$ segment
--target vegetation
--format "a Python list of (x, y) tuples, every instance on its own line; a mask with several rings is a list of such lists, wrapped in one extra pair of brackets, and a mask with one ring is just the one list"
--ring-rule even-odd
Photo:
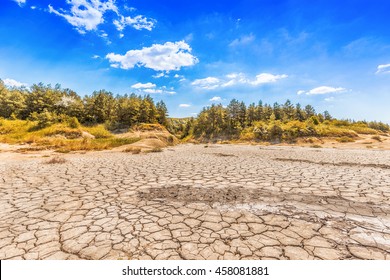
[[(371, 134), (378, 135), (374, 140), (381, 141), (379, 135), (388, 133), (390, 129), (389, 125), (381, 122), (339, 120), (332, 117), (329, 112), (317, 113), (311, 105), (302, 106), (298, 104), (294, 105), (288, 100), (283, 104), (264, 104), (260, 101), (249, 105), (234, 99), (225, 107), (221, 104), (214, 104), (203, 109), (196, 118), (168, 118), (168, 109), (162, 100), (155, 104), (150, 95), (141, 96), (133, 94), (121, 96), (115, 96), (110, 92), (103, 90), (96, 91), (89, 95), (82, 97), (70, 89), (62, 89), (60, 85), (53, 86), (35, 83), (31, 88), (7, 88), (0, 79), (0, 142), (13, 143), (33, 143), (37, 149), (41, 146), (53, 148), (63, 152), (78, 150), (101, 150), (135, 142), (139, 139), (117, 138), (115, 132), (125, 129), (156, 132), (167, 127), (168, 131), (184, 140), (199, 141), (216, 141), (227, 142), (232, 140), (243, 141), (263, 141), (277, 143), (282, 141), (293, 142), (302, 137), (333, 137), (340, 142), (351, 142), (360, 134)], [(172, 145), (175, 141), (173, 136), (166, 140)]]
[(0, 117), (7, 119), (15, 119), (37, 121), (36, 125), (37, 129), (46, 127), (58, 122), (67, 122), (71, 128), (76, 128), (81, 124), (105, 124), (107, 129), (113, 129), (127, 127), (142, 123), (158, 123), (167, 127), (168, 123), (167, 117), (168, 113), (167, 108), (164, 102), (160, 101), (155, 104), (152, 98), (148, 95), (142, 96), (138, 96), (134, 94), (121, 96), (115, 96), (110, 92), (103, 90), (93, 92), (92, 95), (81, 98), (77, 93), (69, 89), (63, 89), (57, 84), (54, 88), (50, 85), (39, 84), (35, 84), (29, 89), (24, 87), (18, 88), (7, 88), (0, 79)]
[(260, 100), (257, 105), (253, 103), (248, 106), (243, 102), (233, 99), (226, 108), (222, 104), (212, 105), (203, 109), (196, 119), (188, 119), (186, 124), (180, 124), (181, 138), (186, 139), (193, 137), (204, 141), (217, 140), (223, 141), (228, 140), (260, 141), (279, 142), (284, 141), (289, 142), (293, 142), (300, 137), (337, 137), (342, 142), (353, 142), (358, 134), (370, 134), (387, 133), (390, 129), (389, 125), (379, 122), (372, 122), (345, 120), (339, 120), (335, 119), (326, 111), (322, 113), (316, 113), (315, 109), (310, 105), (303, 107), (299, 104), (294, 105), (288, 100), (283, 104), (274, 103), (274, 105), (264, 104)]
[(63, 158), (58, 156), (56, 156), (54, 157), (44, 163), (48, 164), (61, 164), (66, 162), (67, 161)]

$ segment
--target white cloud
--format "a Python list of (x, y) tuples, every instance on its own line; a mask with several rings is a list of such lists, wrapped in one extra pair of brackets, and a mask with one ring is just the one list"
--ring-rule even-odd
[(323, 99), (327, 102), (331, 102), (334, 101), (334, 97), (330, 97)]
[(267, 73), (260, 73), (262, 74), (257, 75), (255, 80), (251, 82), (249, 82), (253, 85), (257, 85), (269, 83), (273, 83), (281, 79), (287, 78), (289, 76), (284, 74), (280, 75), (275, 75)]
[(12, 0), (15, 2), (21, 7), (26, 3), (26, 0)]
[(137, 83), (131, 86), (131, 88), (138, 89), (149, 89), (156, 88), (156, 84), (154, 84), (149, 82), (144, 84), (142, 83)]
[(34, 10), (38, 7), (34, 6), (29, 7), (33, 10)]
[(119, 67), (123, 69), (130, 69), (136, 67), (134, 66), (149, 68), (158, 71), (164, 71), (179, 70), (183, 67), (187, 66), (191, 66), (199, 62), (197, 58), (191, 54), (192, 49), (187, 43), (183, 41), (177, 42), (168, 42), (164, 44), (154, 44), (150, 47), (145, 47), (139, 50), (130, 50), (124, 55), (112, 53), (107, 54), (106, 57), (110, 62), (112, 67)]
[(144, 93), (153, 94), (159, 94), (163, 93), (163, 90), (159, 89), (149, 88), (143, 90)]
[(191, 83), (191, 85), (204, 89), (214, 89), (220, 86), (220, 81), (218, 78), (212, 77), (206, 77), (208, 78), (201, 79), (197, 79)]
[(62, 9), (56, 10), (49, 4), (49, 12), (55, 14), (64, 18), (72, 25), (77, 29), (79, 33), (83, 34), (87, 31), (96, 30), (98, 25), (104, 22), (104, 18), (103, 17), (106, 11), (113, 11), (117, 13), (119, 12), (115, 4), (115, 0), (110, 0), (106, 1), (100, 0), (67, 0), (67, 4), (71, 5), (70, 11), (66, 11)]
[(256, 76), (255, 80), (248, 79), (245, 74), (241, 73), (232, 73), (225, 76), (225, 78), (207, 77), (209, 78), (199, 79), (196, 80), (191, 84), (199, 88), (211, 90), (221, 87), (231, 87), (239, 84), (244, 85), (249, 85), (256, 86), (268, 83), (272, 83), (276, 82), (281, 79), (287, 78), (288, 76), (284, 74), (282, 75), (275, 75), (267, 73), (262, 73)]
[(149, 19), (141, 15), (138, 15), (134, 17), (130, 17), (130, 16), (125, 17), (121, 15), (119, 20), (114, 20), (113, 22), (116, 27), (118, 31), (123, 31), (126, 26), (130, 26), (138, 30), (146, 29), (146, 30), (150, 31), (154, 28), (156, 20), (152, 19)]
[(303, 94), (310, 95), (320, 95), (333, 93), (337, 93), (346, 91), (346, 89), (341, 87), (336, 87), (338, 88), (326, 86), (321, 86), (312, 89), (308, 91), (305, 91), (301, 90), (296, 93), (299, 95)]
[(230, 79), (221, 85), (223, 87), (228, 87), (233, 86), (237, 84), (244, 84), (249, 82), (245, 75), (246, 74), (240, 73), (232, 73), (225, 76)]
[(163, 72), (156, 74), (151, 77), (156, 78), (169, 77), (169, 75), (168, 75)]
[(231, 47), (235, 47), (247, 45), (251, 43), (255, 40), (255, 36), (252, 34), (248, 34), (250, 35), (245, 35), (232, 41), (229, 45)]
[(378, 65), (377, 69), (376, 74), (381, 74), (390, 73), (390, 64), (384, 64), (382, 65)]
[(98, 55), (93, 55), (92, 58), (95, 59), (99, 59), (101, 57)]
[(189, 104), (180, 104), (179, 107), (182, 108), (187, 108), (192, 106)]
[(209, 101), (215, 102), (222, 101), (222, 98), (218, 96), (214, 96), (213, 98), (209, 99)]
[(173, 88), (168, 89), (164, 86), (160, 88), (157, 88), (157, 85), (153, 83), (147, 82), (149, 83), (137, 83), (131, 86), (131, 88), (135, 89), (140, 92), (148, 94), (169, 94), (171, 95), (176, 94), (176, 93)]
[(7, 78), (3, 80), (5, 86), (10, 87), (20, 87), (27, 86), (27, 84), (17, 81), (13, 79), (12, 79)]

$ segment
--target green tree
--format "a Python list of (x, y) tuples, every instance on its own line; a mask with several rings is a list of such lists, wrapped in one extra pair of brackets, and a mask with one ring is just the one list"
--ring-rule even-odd
[(157, 116), (157, 120), (159, 124), (166, 126), (168, 125), (167, 116), (168, 118), (168, 110), (165, 103), (162, 101), (160, 101), (156, 103)]

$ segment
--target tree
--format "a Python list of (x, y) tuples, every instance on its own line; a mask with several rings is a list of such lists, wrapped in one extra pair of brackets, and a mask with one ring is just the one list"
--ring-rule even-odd
[(294, 119), (295, 111), (294, 106), (289, 99), (284, 103), (283, 108), (284, 116), (285, 120), (289, 121)]
[(156, 103), (157, 116), (157, 120), (159, 124), (166, 126), (168, 125), (167, 119), (168, 113), (167, 107), (163, 101), (160, 101)]
[(21, 89), (13, 88), (15, 89), (7, 89), (2, 81), (0, 79), (0, 117), (7, 118), (11, 118), (12, 115), (18, 118), (23, 118), (23, 113), (26, 107), (25, 102), (26, 97), (26, 93)]
[(323, 115), (325, 120), (330, 120), (328, 121), (332, 120), (332, 117), (328, 111), (327, 110), (323, 112)]
[(314, 108), (310, 105), (306, 105), (304, 111), (305, 109), (306, 119), (307, 119), (315, 115), (316, 113)]
[(253, 122), (257, 120), (258, 120), (256, 114), (256, 108), (255, 103), (252, 103), (248, 106), (247, 111), (247, 115), (246, 120), (247, 118), (247, 124), (248, 126), (252, 126)]
[(302, 110), (300, 103), (298, 103), (296, 104), (295, 115), (295, 119), (299, 120), (300, 121), (304, 121), (306, 119), (306, 115), (304, 111), (305, 110)]
[(45, 111), (51, 113), (55, 112), (55, 108), (57, 103), (61, 100), (62, 96), (61, 91), (57, 87), (53, 89), (50, 84), (45, 86), (42, 82), (38, 84), (34, 84), (31, 88), (31, 92), (26, 96), (26, 110), (25, 115), (27, 116), (31, 115), (31, 113), (35, 112), (39, 114)]
[(114, 120), (114, 115), (116, 108), (117, 103), (112, 93), (104, 90), (94, 91), (91, 97), (85, 97), (85, 102), (86, 120), (97, 123), (103, 123), (106, 121), (110, 121)]

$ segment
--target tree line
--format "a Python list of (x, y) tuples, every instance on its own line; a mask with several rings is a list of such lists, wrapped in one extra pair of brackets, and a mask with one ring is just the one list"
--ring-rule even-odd
[(329, 122), (338, 126), (345, 126), (356, 124), (385, 132), (389, 132), (389, 125), (381, 122), (355, 122), (351, 120), (335, 120), (328, 111), (317, 113), (311, 104), (303, 107), (298, 103), (294, 105), (288, 99), (283, 105), (276, 102), (272, 105), (260, 101), (256, 104), (252, 103), (247, 106), (244, 102), (234, 99), (226, 106), (216, 104), (203, 108), (196, 118), (176, 119), (169, 119), (167, 107), (163, 101), (155, 102), (149, 94), (144, 96), (133, 94), (117, 95), (105, 90), (94, 91), (91, 95), (81, 97), (74, 91), (70, 89), (64, 89), (58, 84), (53, 87), (42, 83), (35, 84), (29, 88), (23, 87), (7, 88), (0, 78), (0, 117), (9, 119), (36, 120), (43, 127), (55, 122), (67, 121), (71, 118), (75, 124), (79, 122), (86, 124), (105, 123), (107, 128), (111, 129), (127, 127), (142, 123), (158, 123), (166, 127), (171, 132), (183, 138), (191, 134), (196, 137), (237, 136), (249, 129), (266, 130), (272, 134), (280, 132), (281, 124), (295, 121), (294, 128), (301, 127), (300, 123), (305, 125), (305, 129), (309, 130), (320, 123)]
[[(257, 104), (252, 103), (247, 106), (244, 102), (233, 99), (226, 107), (221, 104), (216, 104), (203, 108), (196, 119), (189, 120), (183, 128), (183, 137), (193, 134), (196, 138), (203, 137), (208, 138), (226, 136), (229, 138), (241, 136), (247, 132), (253, 132), (258, 139), (269, 140), (273, 138), (293, 138), (301, 136), (310, 136), (317, 135), (316, 126), (323, 123), (340, 127), (355, 126), (367, 127), (385, 132), (389, 132), (389, 125), (381, 122), (368, 122), (362, 121), (356, 122), (352, 120), (335, 120), (327, 110), (322, 113), (317, 113), (311, 104), (303, 107), (298, 103), (294, 105), (288, 99), (283, 105), (276, 102), (272, 105), (264, 103), (260, 100)], [(283, 123), (285, 127), (283, 132)]]
[(29, 88), (23, 87), (15, 88), (7, 88), (0, 79), (0, 117), (9, 119), (36, 120), (48, 123), (58, 121), (60, 121), (65, 118), (73, 118), (80, 122), (88, 124), (99, 123), (108, 123), (112, 126), (131, 126), (140, 123), (159, 123), (166, 126), (167, 122), (168, 111), (165, 103), (161, 101), (154, 103), (153, 98), (149, 95), (142, 96), (134, 94), (119, 96), (105, 90), (94, 91), (91, 95), (81, 97), (74, 91), (70, 89), (64, 89), (58, 84), (53, 87), (42, 83), (36, 84)]

